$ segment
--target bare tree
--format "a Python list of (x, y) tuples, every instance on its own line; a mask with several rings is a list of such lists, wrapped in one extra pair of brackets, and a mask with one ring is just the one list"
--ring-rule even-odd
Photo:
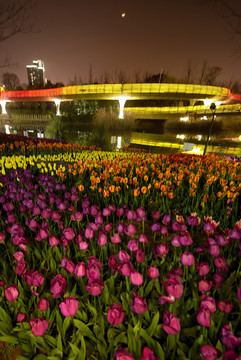
[(0, 43), (19, 33), (24, 33), (32, 31), (32, 24), (30, 18), (29, 12), (31, 8), (32, 8), (34, 4), (33, 0), (0, 0)]
[(186, 84), (193, 83), (194, 81), (194, 76), (196, 69), (196, 65), (193, 64), (192, 60), (189, 59), (189, 60), (186, 67), (184, 81)]
[(20, 82), (19, 78), (15, 73), (11, 73), (7, 72), (5, 73), (4, 73), (2, 77), (2, 81), (7, 91), (8, 90), (16, 90), (17, 86), (19, 86)]
[(208, 69), (207, 70), (204, 77), (204, 83), (207, 85), (218, 85), (217, 80), (217, 78), (221, 75), (222, 71), (222, 68), (218, 66), (210, 66), (206, 68)]
[(207, 63), (205, 62), (203, 62), (201, 69), (200, 77), (199, 80), (199, 84), (203, 84), (204, 79), (206, 74), (207, 67)]
[(124, 71), (120, 70), (118, 74), (118, 82), (121, 84), (127, 83), (128, 81), (128, 77), (126, 73)]

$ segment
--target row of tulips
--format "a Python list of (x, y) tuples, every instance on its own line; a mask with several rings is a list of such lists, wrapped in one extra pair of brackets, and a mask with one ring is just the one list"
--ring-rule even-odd
[(93, 150), (97, 147), (93, 146), (85, 146), (78, 144), (72, 144), (65, 141), (53, 139), (43, 139), (32, 137), (27, 137), (22, 135), (6, 134), (0, 132), (0, 156), (23, 155), (29, 156), (30, 155), (36, 155), (49, 153), (52, 154), (59, 154), (63, 152), (70, 151), (74, 151)]
[[(86, 181), (84, 192), (75, 182), (76, 178), (72, 172), (67, 172), (65, 181), (58, 176), (39, 172), (34, 168), (20, 170), (17, 166), (7, 169), (0, 177), (0, 230), (1, 261), (0, 266), (0, 340), (20, 345), (22, 353), (21, 359), (116, 359), (167, 360), (171, 359), (240, 360), (241, 344), (241, 284), (240, 280), (241, 232), (241, 220), (233, 215), (234, 223), (229, 229), (220, 220), (218, 211), (215, 218), (187, 211), (177, 214), (176, 209), (167, 208), (166, 204), (154, 202), (150, 214), (141, 204), (141, 199), (136, 196), (136, 207), (119, 201), (119, 197), (105, 197), (105, 206), (101, 206), (99, 198), (94, 199)], [(108, 175), (120, 169), (146, 175), (154, 180), (160, 173), (179, 190), (192, 178), (190, 174), (205, 169), (206, 182), (213, 176), (218, 177), (210, 183), (219, 182), (227, 176), (229, 186), (238, 187), (239, 167), (231, 162), (208, 157), (203, 159), (185, 156), (182, 163), (177, 161), (181, 157), (127, 157), (101, 160), (99, 153), (94, 153), (95, 158), (87, 163), (86, 178), (94, 171), (100, 170), (100, 180), (108, 182)], [(239, 193), (231, 204), (239, 205), (240, 197)], [(179, 167), (185, 176), (178, 181)], [(76, 170), (84, 164), (77, 163)], [(151, 177), (149, 170), (155, 174)], [(178, 186), (175, 181), (181, 182)]]
[(134, 208), (144, 206), (148, 213), (154, 208), (161, 208), (162, 212), (175, 210), (184, 214), (194, 211), (201, 216), (209, 215), (213, 217), (217, 214), (224, 227), (233, 226), (237, 218), (241, 203), (240, 197), (241, 181), (241, 163), (223, 158), (208, 156), (200, 156), (180, 154), (168, 155), (113, 153), (95, 151), (87, 152), (69, 152), (61, 154), (51, 155), (47, 154), (43, 155), (2, 157), (0, 161), (1, 174), (6, 174), (12, 169), (36, 168), (35, 173), (49, 174), (56, 177), (59, 181), (78, 186), (79, 190), (88, 195), (92, 202), (96, 201), (103, 207), (113, 203), (121, 205), (127, 203)]

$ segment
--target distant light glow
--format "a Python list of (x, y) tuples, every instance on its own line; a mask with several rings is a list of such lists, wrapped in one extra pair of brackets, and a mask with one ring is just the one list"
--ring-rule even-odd
[(207, 120), (207, 116), (205, 115), (200, 118), (202, 120)]
[(184, 116), (186, 117), (182, 117), (181, 116), (180, 121), (184, 121), (185, 122), (189, 120), (189, 116)]
[(222, 101), (215, 101), (215, 103), (216, 107), (220, 106), (222, 103)]
[(179, 134), (175, 137), (181, 139), (185, 139), (186, 136), (183, 134), (179, 135)]
[(199, 141), (202, 139), (202, 135), (197, 135), (198, 142)]
[(124, 11), (121, 15), (121, 16), (123, 19), (126, 15)]
[(119, 113), (119, 118), (122, 119), (124, 118), (124, 107), (125, 103), (128, 98), (129, 97), (127, 97), (122, 96), (118, 98), (120, 108)]
[(10, 126), (9, 125), (5, 125), (5, 128), (6, 134), (10, 134)]
[(121, 147), (122, 138), (123, 137), (119, 136), (117, 138), (117, 149), (120, 149)]
[(206, 106), (210, 106), (214, 101), (211, 99), (204, 99), (204, 105)]

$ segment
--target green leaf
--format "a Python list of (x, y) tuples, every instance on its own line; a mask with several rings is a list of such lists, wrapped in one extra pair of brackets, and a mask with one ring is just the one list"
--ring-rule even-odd
[(16, 337), (12, 336), (0, 336), (0, 342), (6, 342), (10, 344), (18, 344), (18, 339)]
[(95, 342), (97, 342), (97, 340), (94, 335), (93, 333), (86, 324), (85, 325), (82, 321), (74, 319), (74, 325), (81, 331), (82, 335), (87, 337), (94, 341)]
[(123, 332), (117, 336), (113, 339), (111, 343), (113, 346), (114, 348), (117, 344), (121, 343), (122, 344), (128, 344), (128, 340), (126, 332)]
[(32, 359), (35, 360), (48, 360), (48, 359), (45, 355), (41, 354), (37, 355)]
[(75, 356), (79, 356), (78, 359), (82, 360), (82, 359), (84, 360), (85, 358), (86, 357), (81, 357), (82, 355), (81, 350), (75, 345), (69, 342), (69, 346), (70, 345), (73, 352)]
[(62, 343), (61, 335), (59, 332), (57, 340), (57, 349), (62, 353), (63, 352), (63, 348)]
[(144, 293), (144, 298), (146, 298), (149, 294), (151, 291), (153, 287), (153, 280), (149, 281), (149, 282), (146, 287)]
[(65, 336), (66, 332), (69, 327), (71, 321), (71, 317), (65, 317), (64, 321), (63, 322), (63, 338), (65, 338)]
[(45, 336), (44, 334), (44, 337), (46, 341), (51, 347), (55, 348), (57, 346), (57, 342), (55, 338), (51, 336), (46, 334)]
[(148, 329), (147, 328), (147, 332), (152, 338), (152, 334), (153, 335), (155, 331), (159, 321), (160, 315), (159, 310), (154, 316), (150, 325)]
[(5, 327), (7, 324), (7, 327), (11, 333), (12, 327), (12, 320), (11, 318), (4, 309), (0, 306), (0, 317), (1, 321), (5, 324)]
[(162, 347), (159, 342), (152, 339), (147, 332), (147, 331), (142, 328), (140, 330), (140, 334), (143, 339), (144, 339), (147, 344), (148, 347), (154, 351), (155, 355), (159, 357), (160, 360), (165, 360), (165, 354), (162, 348)]
[(17, 360), (27, 360), (30, 358), (27, 358), (21, 355), (18, 355), (16, 359)]
[(93, 317), (96, 317), (97, 315), (97, 311), (95, 307), (91, 305), (89, 304), (91, 303), (87, 303), (87, 306)]

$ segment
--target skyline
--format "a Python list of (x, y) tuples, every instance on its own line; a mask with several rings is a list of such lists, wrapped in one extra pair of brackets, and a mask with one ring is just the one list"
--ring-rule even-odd
[[(122, 71), (129, 77), (133, 78), (138, 71), (142, 77), (146, 72), (156, 74), (162, 71), (179, 79), (185, 78), (188, 62), (192, 63), (193, 70), (196, 66), (196, 78), (200, 72), (202, 64), (206, 62), (208, 66), (219, 66), (223, 69), (218, 81), (241, 81), (240, 57), (234, 54), (239, 45), (239, 36), (233, 37), (228, 33), (225, 21), (218, 10), (208, 4), (200, 4), (199, 0), (185, 0), (181, 2), (173, 0), (167, 4), (160, 0), (141, 1), (134, 0), (130, 1), (106, 0), (101, 3), (97, 0), (86, 3), (69, 0), (68, 5), (62, 0), (45, 0), (36, 2), (36, 6), (31, 11), (31, 19), (35, 25), (32, 33), (19, 34), (0, 44), (1, 55), (10, 57), (14, 62), (19, 63), (17, 67), (1, 69), (1, 75), (6, 71), (16, 73), (20, 79), (21, 84), (27, 83), (27, 74), (26, 65), (31, 64), (33, 60), (41, 59), (45, 64), (46, 78), (53, 83), (62, 82), (66, 85), (75, 78), (87, 83), (90, 79), (90, 67), (92, 71), (92, 81), (99, 81), (106, 71), (114, 78), (116, 71)], [(241, 4), (238, 5), (241, 13)], [(124, 12), (126, 17), (121, 17)], [(235, 0), (230, 2), (236, 4)]]

